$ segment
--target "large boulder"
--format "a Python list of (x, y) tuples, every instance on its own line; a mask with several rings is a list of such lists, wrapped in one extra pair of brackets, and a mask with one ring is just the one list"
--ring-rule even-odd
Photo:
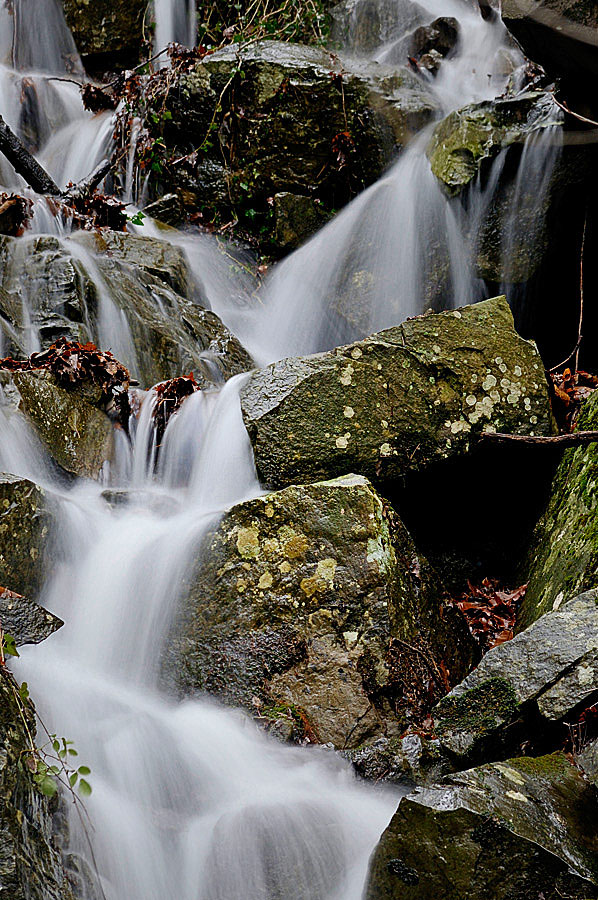
[(402, 801), (373, 855), (365, 900), (429, 900), (435, 898), (478, 900), (534, 900), (557, 897), (582, 900), (598, 897), (598, 794), (563, 754), (535, 758), (512, 759), (505, 763), (491, 764), (452, 776), (443, 784), (417, 790)]
[(523, 340), (514, 330), (511, 312), (504, 298), (497, 298), (457, 310), (421, 316), (353, 344), (310, 357), (282, 360), (254, 373), (241, 394), (243, 417), (253, 444), (258, 473), (267, 485), (276, 486), (334, 476), (351, 471), (365, 475), (377, 484), (393, 481), (410, 470), (422, 469), (431, 462), (466, 453), (483, 430), (526, 434), (550, 434), (553, 425), (543, 365), (534, 344)]
[(0, 237), (0, 328), (3, 332), (6, 351), (16, 356), (29, 355), (34, 348), (32, 334), (37, 337), (43, 349), (60, 337), (105, 346), (107, 321), (117, 322), (113, 336), (120, 344), (112, 348), (145, 388), (189, 370), (211, 382), (216, 370), (218, 378), (226, 379), (251, 367), (251, 358), (217, 316), (202, 305), (205, 301), (199, 288), (192, 283), (183, 252), (169, 243), (150, 238), (104, 230), (100, 233), (80, 233), (65, 242), (49, 236), (16, 239)]
[(148, 0), (62, 0), (65, 16), (83, 60), (89, 70), (104, 72), (114, 67), (132, 67), (139, 59), (144, 37), (144, 21), (148, 6)]
[[(519, 624), (524, 628), (544, 613), (554, 609), (584, 590), (598, 587), (598, 511), (595, 487), (598, 482), (598, 444), (592, 444), (566, 450), (555, 475), (548, 505), (534, 533), (527, 569), (528, 588), (520, 611)], [(598, 391), (585, 402), (576, 427), (581, 430), (598, 429)]]
[(584, 0), (503, 0), (501, 7), (503, 21), (522, 47), (528, 57), (543, 66), (550, 75), (562, 77), (569, 98), (579, 97), (594, 103), (594, 86), (598, 73), (598, 8), (595, 3)]
[(50, 502), (45, 492), (41, 487), (26, 479), (3, 473), (0, 477), (0, 587), (34, 598), (41, 587), (51, 548), (51, 537), (50, 528), (52, 516)]
[[(273, 209), (268, 200), (283, 192), (321, 200), (326, 209), (336, 209), (378, 177), (408, 140), (435, 116), (437, 104), (426, 85), (411, 71), (346, 59), (319, 48), (265, 40), (243, 47), (234, 44), (209, 55), (191, 71), (182, 74), (172, 86), (168, 80), (152, 100), (154, 110), (144, 123), (154, 139), (161, 138), (165, 152), (151, 175), (151, 188), (156, 198), (176, 186), (192, 210), (212, 208), (221, 216), (239, 215), (241, 226), (266, 240), (272, 240)], [(151, 159), (139, 160), (147, 170)]]
[(31, 740), (35, 739), (36, 725), (33, 705), (19, 698), (18, 687), (6, 669), (0, 672), (0, 900), (75, 900), (59, 853), (52, 838), (52, 820), (50, 802), (42, 795), (25, 763)]
[(489, 651), (474, 671), (446, 697), (441, 700), (434, 712), (437, 734), (444, 749), (460, 763), (508, 755), (523, 737), (538, 746), (555, 732), (554, 726), (566, 722), (574, 722), (580, 713), (598, 700), (598, 593), (590, 590), (542, 617), (512, 640)]
[(166, 669), (183, 693), (205, 691), (273, 720), (290, 711), (305, 727), (310, 738), (344, 748), (356, 747), (366, 738), (403, 730), (409, 714), (421, 699), (446, 692), (445, 679), (455, 682), (471, 665), (475, 651), (463, 620), (442, 602), (442, 589), (426, 561), (418, 555), (404, 526), (363, 477), (347, 476), (338, 480), (289, 488), (233, 507), (205, 543), (199, 568), (190, 582), (188, 599), (168, 645)]
[(114, 453), (114, 429), (112, 421), (101, 407), (102, 390), (90, 384), (68, 390), (61, 386), (50, 373), (43, 371), (26, 371), (13, 373), (13, 379), (21, 398), (21, 406), (53, 458), (63, 469), (72, 474), (97, 480), (105, 463), (112, 461)]

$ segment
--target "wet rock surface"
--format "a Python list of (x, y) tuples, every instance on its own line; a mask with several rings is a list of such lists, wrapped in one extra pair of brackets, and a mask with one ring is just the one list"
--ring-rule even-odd
[(515, 332), (510, 311), (504, 298), (497, 298), (458, 310), (421, 316), (359, 342), (316, 356), (283, 360), (253, 374), (241, 395), (243, 417), (253, 444), (258, 473), (266, 484), (275, 486), (333, 476), (353, 470), (380, 484), (388, 483), (410, 470), (422, 468), (431, 462), (467, 452), (478, 433), (485, 430), (524, 434), (549, 434), (553, 427), (543, 366), (534, 345), (521, 339)]
[(490, 650), (470, 675), (439, 703), (434, 712), (436, 731), (442, 746), (452, 757), (463, 761), (496, 758), (505, 753), (516, 738), (528, 732), (530, 739), (538, 739), (543, 729), (549, 731), (551, 725), (576, 719), (574, 713), (591, 706), (598, 698), (598, 593), (591, 591), (583, 594), (544, 616), (511, 640)]
[(42, 583), (44, 565), (48, 562), (51, 545), (50, 539), (51, 507), (45, 492), (41, 487), (28, 480), (9, 474), (0, 474), (0, 586), (28, 597), (35, 597)]
[(371, 743), (344, 752), (343, 755), (351, 762), (356, 773), (366, 780), (402, 785), (420, 785), (436, 781), (453, 769), (441, 748), (438, 739), (426, 737), (416, 733), (408, 733), (398, 738), (381, 737)]
[(36, 726), (33, 706), (28, 703), (20, 705), (16, 698), (17, 685), (4, 668), (0, 673), (0, 900), (75, 900), (63, 866), (61, 857), (53, 842), (50, 802), (40, 793), (22, 760), (30, 745), (28, 733), (35, 737)]
[[(208, 541), (203, 563), (193, 579), (182, 619), (177, 625), (165, 669), (184, 692), (207, 691), (274, 721), (289, 711), (303, 720), (307, 737), (342, 748), (358, 746), (365, 739), (385, 732), (398, 734), (408, 711), (407, 695), (415, 690), (418, 676), (427, 686), (442, 662), (453, 681), (471, 666), (474, 650), (461, 618), (443, 609), (442, 594), (432, 571), (417, 553), (405, 528), (363, 477), (349, 476), (333, 481), (289, 489), (232, 507)], [(427, 664), (422, 673), (422, 656), (432, 658), (432, 672)]]
[(565, 897), (569, 900), (583, 900), (598, 897), (598, 794), (566, 757), (558, 754), (534, 759), (514, 759), (453, 775), (444, 784), (417, 790), (402, 801), (372, 858), (366, 898), (372, 900), (407, 900), (433, 897), (505, 900), (516, 897), (525, 900)]
[(147, 12), (147, 0), (62, 0), (65, 16), (81, 55), (88, 68), (104, 71), (113, 66), (131, 66), (138, 62), (143, 41), (144, 18)]

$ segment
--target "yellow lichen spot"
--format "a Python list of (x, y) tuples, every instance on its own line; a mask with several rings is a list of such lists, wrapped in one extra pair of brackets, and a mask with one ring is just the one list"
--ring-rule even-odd
[(482, 383), (482, 387), (484, 391), (489, 391), (496, 386), (497, 380), (495, 376), (491, 374), (487, 375)]
[(39, 553), (38, 549), (32, 547), (29, 552), (30, 556), (33, 561), (37, 560)]
[(344, 416), (347, 418), (353, 418), (355, 414), (355, 412), (353, 408), (349, 406), (345, 406), (343, 412)]
[(465, 401), (468, 406), (475, 406), (477, 399), (475, 395), (470, 395), (468, 396), (467, 396)]
[(381, 420), (381, 425), (383, 429), (388, 429), (388, 424), (389, 424), (387, 420)]
[(288, 574), (291, 570), (291, 566), (289, 562), (285, 560), (279, 566), (279, 570), (281, 574)]
[(270, 557), (275, 555), (279, 552), (280, 548), (279, 542), (274, 538), (269, 538), (264, 541), (263, 550), (265, 555)]
[(244, 558), (255, 558), (259, 552), (259, 534), (257, 528), (253, 527), (244, 527), (239, 529), (236, 544), (238, 553)]
[(239, 577), (236, 584), (238, 593), (242, 593), (246, 590), (247, 584), (245, 580), (243, 578)]
[(335, 559), (327, 558), (318, 562), (314, 575), (301, 580), (300, 586), (307, 597), (313, 597), (316, 593), (320, 593), (333, 586), (334, 575), (337, 566)]
[(288, 526), (284, 526), (279, 532), (282, 545), (283, 554), (289, 559), (298, 559), (305, 555), (308, 548), (308, 540), (304, 534), (298, 533)]
[(318, 561), (316, 570), (316, 574), (320, 576), (332, 584), (337, 566), (336, 560), (329, 558)]
[(273, 582), (273, 576), (267, 569), (261, 576), (258, 583), (258, 588), (262, 590), (267, 590), (272, 586)]
[(528, 803), (528, 798), (524, 795), (517, 791), (506, 791), (506, 796), (510, 798), (519, 802), (523, 802)]
[(355, 359), (359, 359), (362, 355), (362, 351), (360, 348), (356, 347), (352, 349), (351, 354), (352, 358)]
[(462, 317), (462, 313), (456, 310), (451, 314), (456, 318), (461, 319)]
[(264, 511), (266, 516), (270, 518), (274, 517), (274, 510), (271, 504), (267, 504), (265, 507)]
[(386, 442), (380, 446), (380, 455), (384, 457), (388, 457), (388, 456), (392, 455), (392, 449), (390, 444)]
[(516, 377), (521, 377), (522, 373), (522, 370), (520, 366), (516, 365), (513, 370)]
[(350, 437), (349, 433), (344, 434), (346, 435), (338, 436), (335, 440), (336, 448), (344, 450), (347, 449)]

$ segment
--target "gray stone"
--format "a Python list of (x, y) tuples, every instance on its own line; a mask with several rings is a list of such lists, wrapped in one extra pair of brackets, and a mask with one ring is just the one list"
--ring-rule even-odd
[(147, 0), (62, 0), (65, 15), (81, 55), (96, 68), (101, 67), (109, 68), (116, 64), (131, 66), (138, 62), (144, 37), (144, 19), (147, 12)]
[(0, 474), (0, 586), (28, 597), (36, 597), (43, 581), (43, 576), (51, 548), (50, 538), (51, 508), (46, 494), (42, 488), (29, 480), (8, 474)]
[(253, 374), (241, 394), (242, 414), (253, 444), (258, 473), (265, 483), (274, 487), (357, 471), (379, 484), (391, 482), (408, 471), (422, 468), (432, 462), (468, 452), (480, 432), (490, 430), (522, 434), (550, 434), (553, 426), (544, 368), (535, 346), (515, 333), (511, 312), (504, 298), (497, 298), (453, 311), (421, 316), (356, 343), (310, 357), (283, 360)]
[(491, 753), (500, 754), (508, 737), (509, 726), (522, 715), (529, 717), (537, 712), (547, 722), (561, 722), (578, 707), (591, 705), (598, 697), (598, 592), (590, 591), (565, 604), (559, 609), (546, 614), (513, 639), (490, 650), (470, 675), (439, 703), (434, 712), (437, 733), (443, 747), (455, 757), (467, 760)]
[(444, 784), (418, 789), (402, 801), (373, 855), (365, 900), (430, 900), (434, 898), (478, 900), (535, 900), (555, 897), (582, 900), (598, 897), (598, 794), (562, 753), (546, 757), (514, 759), (450, 776)]
[(17, 646), (25, 644), (36, 644), (46, 639), (63, 625), (63, 621), (34, 602), (14, 592), (7, 589), (0, 588), (0, 625), (5, 633), (13, 637)]

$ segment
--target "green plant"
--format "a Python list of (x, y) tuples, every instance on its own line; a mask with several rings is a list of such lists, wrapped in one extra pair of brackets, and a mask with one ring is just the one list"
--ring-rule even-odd
[(325, 43), (329, 32), (329, 19), (325, 0), (238, 0), (235, 4), (225, 0), (198, 0), (199, 42), (209, 49), (231, 42), (242, 43), (252, 40), (272, 39), (321, 45)]

